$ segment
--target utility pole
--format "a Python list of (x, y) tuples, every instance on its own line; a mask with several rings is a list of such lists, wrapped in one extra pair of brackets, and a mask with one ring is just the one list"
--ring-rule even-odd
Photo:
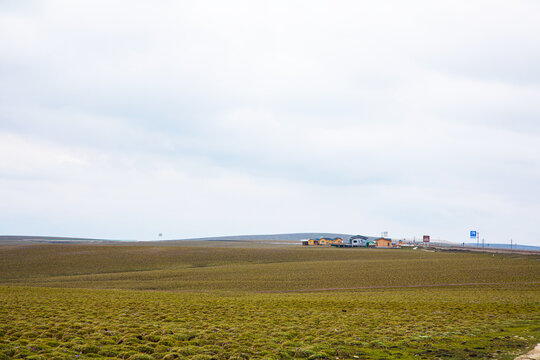
[(512, 251), (512, 240), (511, 238), (510, 248)]
[(484, 238), (482, 238), (482, 248), (484, 248)]

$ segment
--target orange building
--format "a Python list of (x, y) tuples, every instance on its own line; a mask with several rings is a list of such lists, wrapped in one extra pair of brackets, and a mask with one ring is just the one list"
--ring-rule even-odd
[(376, 239), (375, 242), (377, 247), (392, 247), (392, 243), (391, 239), (383, 238), (378, 238), (380, 239)]

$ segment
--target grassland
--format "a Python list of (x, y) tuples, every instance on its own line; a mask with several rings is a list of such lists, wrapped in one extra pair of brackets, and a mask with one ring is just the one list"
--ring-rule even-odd
[(60, 245), (0, 246), (0, 358), (57, 359), (89, 358), (154, 359), (447, 359), (481, 358), (488, 359), (511, 359), (540, 341), (540, 258), (536, 256), (477, 254), (404, 250), (336, 249), (240, 245), (220, 247), (206, 243), (202, 246), (102, 245)]

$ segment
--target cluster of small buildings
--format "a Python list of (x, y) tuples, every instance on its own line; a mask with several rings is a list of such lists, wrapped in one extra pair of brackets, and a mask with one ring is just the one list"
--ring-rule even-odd
[(312, 238), (304, 240), (302, 240), (302, 245), (306, 246), (317, 245), (336, 245), (343, 244), (343, 239), (339, 237), (333, 238), (327, 238), (323, 237), (321, 238)]
[(392, 239), (385, 237), (372, 237), (359, 235), (355, 235), (345, 239), (339, 237), (333, 238), (313, 238), (302, 240), (302, 246), (309, 246), (328, 245), (338, 247), (369, 247), (384, 248), (399, 247), (402, 245), (402, 241), (393, 242)]

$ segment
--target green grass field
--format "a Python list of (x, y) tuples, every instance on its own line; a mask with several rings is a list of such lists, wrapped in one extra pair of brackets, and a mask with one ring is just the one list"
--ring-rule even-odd
[(124, 359), (462, 359), (468, 358), (512, 359), (540, 341), (540, 256), (502, 255), (401, 250), (311, 248), (287, 246), (260, 246), (247, 243), (226, 244), (215, 242), (178, 246), (122, 244), (118, 245), (81, 245), (59, 244), (18, 246), (0, 245), (0, 358), (57, 359), (119, 358)]

